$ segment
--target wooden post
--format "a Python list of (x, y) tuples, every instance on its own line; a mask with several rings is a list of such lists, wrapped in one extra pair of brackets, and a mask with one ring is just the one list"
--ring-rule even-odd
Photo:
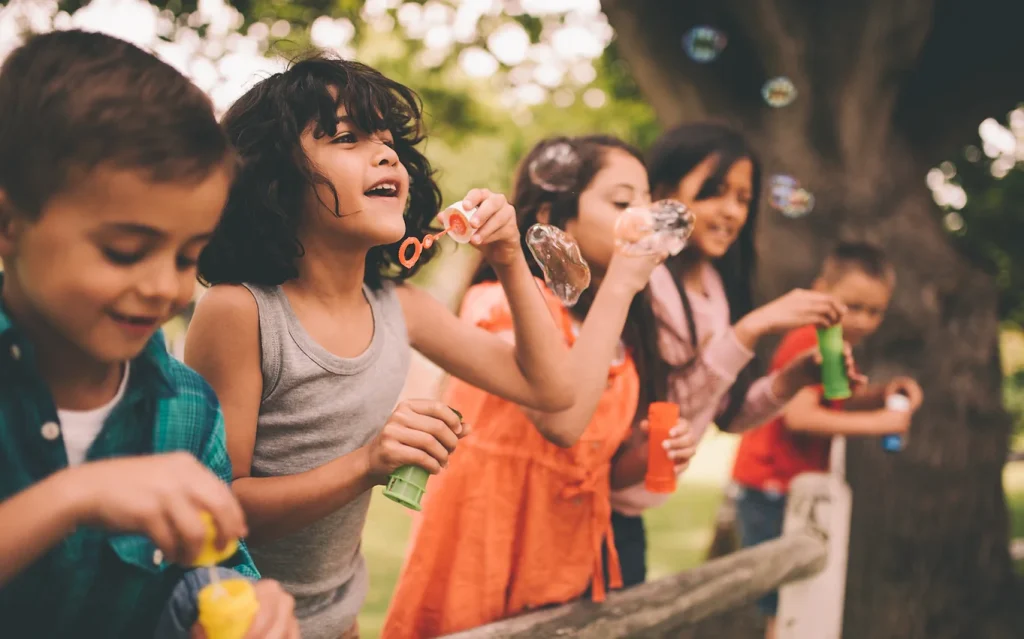
[(815, 536), (827, 543), (827, 557), (823, 570), (802, 580), (789, 583), (780, 589), (780, 598), (776, 630), (776, 639), (841, 639), (842, 634), (852, 496), (851, 490), (840, 475), (825, 473), (804, 473), (795, 478), (791, 485), (782, 537), (801, 533)]

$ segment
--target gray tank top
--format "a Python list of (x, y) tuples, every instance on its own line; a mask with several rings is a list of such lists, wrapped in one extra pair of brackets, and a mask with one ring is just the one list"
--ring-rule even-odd
[[(251, 472), (253, 477), (282, 476), (311, 470), (368, 444), (383, 427), (398, 400), (409, 369), (410, 351), (403, 314), (392, 283), (386, 283), (381, 291), (363, 290), (372, 308), (374, 331), (370, 345), (361, 355), (350, 359), (336, 357), (314, 341), (301, 326), (281, 288), (246, 285), (258, 304), (262, 357), (263, 395), (260, 409)], [(265, 577), (276, 579), (294, 596), (303, 639), (337, 639), (354, 625), (368, 589), (368, 573), (359, 546), (371, 496), (368, 492), (321, 520), (289, 536), (250, 549), (256, 566)]]

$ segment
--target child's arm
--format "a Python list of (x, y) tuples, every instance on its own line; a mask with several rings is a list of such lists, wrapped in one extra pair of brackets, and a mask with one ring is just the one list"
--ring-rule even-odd
[(792, 431), (816, 435), (829, 436), (835, 435), (866, 436), (904, 433), (908, 428), (913, 413), (887, 410), (849, 411), (832, 409), (822, 406), (820, 392), (811, 388), (805, 388), (797, 393), (784, 410), (783, 414), (786, 427)]
[(569, 363), (576, 400), (568, 409), (556, 412), (546, 412), (524, 409), (525, 413), (544, 437), (559, 446), (568, 447), (574, 445), (587, 427), (608, 384), (609, 368), (618, 348), (631, 301), (644, 286), (651, 271), (657, 264), (657, 258), (653, 256), (631, 257), (617, 254), (612, 259), (607, 272), (567, 359)]
[(467, 326), (428, 294), (411, 287), (402, 287), (398, 289), (406, 320), (411, 346), (453, 375), (489, 392), (519, 404), (547, 411), (562, 410), (571, 406), (574, 400), (567, 358), (568, 350), (531, 273), (520, 245), (514, 210), (501, 195), (492, 195), (488, 191), (474, 190), (467, 195), (463, 205), (468, 208), (480, 207), (470, 222), (479, 229), (470, 242), (479, 248), (493, 267), (506, 293), (514, 323), (515, 339), (513, 345), (482, 329)]
[(234, 479), (232, 486), (245, 511), (251, 532), (248, 541), (253, 545), (282, 537), (301, 529), (346, 505), (377, 484), (384, 483), (389, 473), (402, 465), (413, 464), (435, 473), (444, 465), (459, 436), (465, 432), (457, 416), (439, 401), (402, 402), (376, 439), (370, 444), (309, 471), (292, 475), (255, 478), (250, 475), (262, 390), (261, 354), (258, 313), (254, 297), (243, 287), (222, 285), (213, 288), (200, 300), (190, 326), (185, 352), (185, 362), (206, 378), (218, 395), (224, 415), (228, 450)]
[(206, 537), (200, 511), (211, 513), (222, 539), (243, 537), (246, 533), (243, 514), (227, 485), (186, 452), (95, 461), (60, 471), (0, 503), (0, 576), (0, 585), (7, 582), (80, 526), (90, 525), (120, 532), (140, 533), (150, 537), (169, 561), (179, 561), (186, 564), (199, 553)]

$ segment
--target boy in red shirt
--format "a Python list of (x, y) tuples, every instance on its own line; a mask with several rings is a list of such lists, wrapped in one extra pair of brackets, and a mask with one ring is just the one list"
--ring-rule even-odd
[[(732, 476), (738, 486), (737, 517), (742, 547), (748, 547), (781, 536), (788, 485), (800, 473), (825, 471), (828, 466), (831, 439), (833, 435), (876, 436), (905, 433), (923, 397), (919, 385), (910, 378), (897, 378), (884, 385), (859, 387), (840, 410), (828, 407), (822, 399), (820, 387), (808, 387), (798, 393), (776, 419), (743, 434), (735, 459)], [(889, 303), (895, 281), (894, 269), (879, 248), (863, 243), (841, 243), (828, 256), (813, 288), (833, 295), (849, 308), (842, 321), (844, 337), (853, 348), (879, 328)], [(771, 365), (772, 371), (781, 369), (792, 359), (817, 345), (816, 329), (810, 325), (790, 332), (779, 345)], [(773, 639), (778, 593), (771, 593), (758, 602), (767, 619), (766, 639)], [(885, 410), (885, 397), (901, 392), (910, 399), (911, 411)]]

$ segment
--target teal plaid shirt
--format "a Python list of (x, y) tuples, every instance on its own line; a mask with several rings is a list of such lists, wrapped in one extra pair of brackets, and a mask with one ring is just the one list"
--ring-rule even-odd
[[(120, 535), (97, 529), (79, 528), (0, 590), (0, 636), (7, 638), (30, 637), (37, 638), (90, 637), (138, 639), (152, 637), (158, 616), (187, 569), (163, 562), (162, 555), (148, 538), (135, 535)], [(219, 403), (210, 387), (200, 376), (168, 355), (161, 332), (156, 334), (132, 364), (125, 397), (113, 410), (87, 455), (87, 460), (187, 450), (225, 481), (231, 481), (231, 471)], [(34, 369), (32, 349), (0, 306), (0, 499), (6, 499), (68, 465), (53, 397)], [(259, 577), (245, 546), (226, 565), (253, 579)]]

